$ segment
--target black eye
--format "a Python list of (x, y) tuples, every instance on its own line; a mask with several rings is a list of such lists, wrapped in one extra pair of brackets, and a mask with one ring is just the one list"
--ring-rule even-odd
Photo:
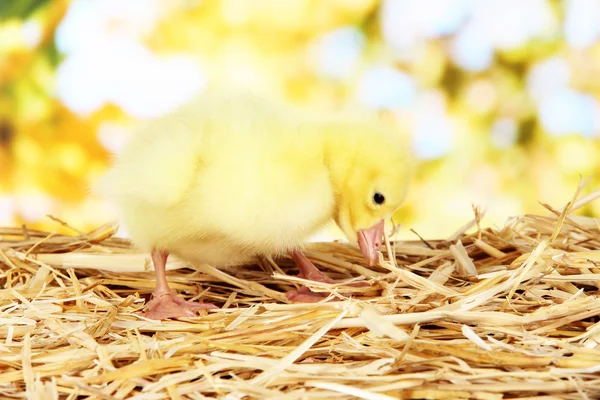
[(385, 198), (381, 193), (377, 192), (373, 195), (373, 200), (376, 204), (380, 205), (384, 204), (385, 200)]

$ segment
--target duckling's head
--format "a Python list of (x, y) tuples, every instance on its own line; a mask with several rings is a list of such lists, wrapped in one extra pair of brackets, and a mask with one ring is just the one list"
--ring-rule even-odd
[(369, 265), (375, 265), (378, 261), (378, 256), (384, 231), (384, 221), (398, 209), (404, 200), (411, 173), (412, 165), (408, 143), (380, 119), (349, 120), (335, 125), (328, 131), (328, 138), (324, 157), (336, 195), (335, 221), (350, 241), (356, 241)]

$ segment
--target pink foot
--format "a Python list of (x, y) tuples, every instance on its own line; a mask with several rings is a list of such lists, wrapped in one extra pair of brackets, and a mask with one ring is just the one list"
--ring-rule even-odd
[[(309, 287), (303, 286), (299, 289), (286, 292), (286, 298), (290, 301), (294, 302), (298, 302), (311, 303), (318, 302), (328, 297), (329, 293), (313, 292)], [(370, 285), (366, 282), (356, 282), (345, 285), (347, 286), (356, 287), (366, 287)], [(322, 281), (328, 283), (336, 283), (333, 281)], [(337, 299), (332, 299), (333, 302)], [(345, 293), (340, 293), (343, 295)]]
[(312, 292), (308, 287), (304, 286), (299, 289), (286, 292), (286, 298), (290, 301), (294, 302), (307, 303), (313, 303), (318, 302), (326, 298), (328, 294)]
[[(303, 254), (297, 251), (291, 253), (294, 260), (300, 271), (298, 276), (301, 278), (318, 282), (329, 283), (337, 283), (335, 281), (321, 271)], [(294, 302), (301, 302), (312, 303), (320, 301), (328, 297), (329, 293), (317, 293), (310, 290), (310, 288), (304, 286), (299, 289), (290, 291), (286, 293), (287, 299)], [(351, 283), (350, 286), (362, 287), (363, 286), (369, 286), (366, 282)]]
[(183, 300), (171, 292), (167, 293), (153, 294), (153, 299), (148, 304), (148, 311), (143, 315), (148, 318), (159, 320), (171, 318), (186, 317), (195, 317), (197, 310), (208, 309), (215, 309), (219, 308), (210, 303), (197, 303)]

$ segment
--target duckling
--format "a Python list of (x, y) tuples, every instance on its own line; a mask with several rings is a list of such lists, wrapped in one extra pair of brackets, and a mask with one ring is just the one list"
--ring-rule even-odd
[[(189, 302), (180, 298), (170, 289), (166, 278), (165, 265), (169, 254), (192, 263), (203, 263), (215, 266), (240, 266), (260, 255), (279, 256), (287, 254), (292, 256), (303, 278), (319, 281), (332, 282), (302, 252), (303, 242), (333, 219), (350, 241), (357, 243), (369, 265), (377, 264), (386, 219), (399, 208), (404, 199), (410, 174), (410, 156), (406, 142), (380, 117), (356, 110), (322, 113), (294, 107), (246, 93), (205, 93), (172, 113), (142, 126), (130, 139), (112, 167), (99, 182), (99, 191), (116, 205), (133, 243), (151, 254), (157, 282), (146, 316), (155, 319), (193, 316), (198, 309), (216, 308), (213, 304)], [(304, 288), (287, 293), (289, 301), (319, 301), (323, 296)]]

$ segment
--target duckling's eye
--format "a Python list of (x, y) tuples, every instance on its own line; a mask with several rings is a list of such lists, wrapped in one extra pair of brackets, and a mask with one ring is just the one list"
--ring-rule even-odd
[(385, 200), (385, 196), (378, 192), (376, 192), (373, 196), (373, 200), (375, 204), (380, 205), (384, 204)]

